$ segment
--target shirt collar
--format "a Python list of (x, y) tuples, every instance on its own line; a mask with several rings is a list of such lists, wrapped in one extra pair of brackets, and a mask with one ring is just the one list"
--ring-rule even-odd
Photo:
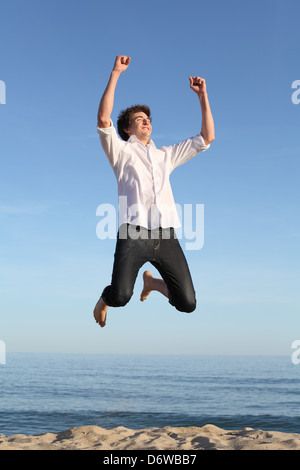
[[(128, 140), (128, 142), (132, 143), (136, 142), (141, 143), (139, 139), (134, 135), (131, 135)], [(151, 146), (156, 147), (152, 139), (150, 139), (147, 145)]]

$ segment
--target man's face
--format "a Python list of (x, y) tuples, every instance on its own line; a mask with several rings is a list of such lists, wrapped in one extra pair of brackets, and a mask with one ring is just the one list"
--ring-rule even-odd
[(124, 129), (127, 133), (129, 136), (134, 135), (140, 140), (144, 143), (149, 141), (151, 134), (152, 130), (151, 121), (149, 117), (143, 112), (136, 112), (138, 113), (134, 113), (131, 117), (131, 121), (130, 125), (128, 129)]

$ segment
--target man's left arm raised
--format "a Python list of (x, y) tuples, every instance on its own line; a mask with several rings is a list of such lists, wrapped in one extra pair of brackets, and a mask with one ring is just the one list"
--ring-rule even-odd
[(190, 83), (190, 87), (197, 95), (200, 101), (202, 116), (202, 123), (201, 134), (204, 140), (205, 145), (209, 144), (215, 140), (214, 122), (208, 98), (205, 79), (200, 77), (193, 77), (189, 76)]

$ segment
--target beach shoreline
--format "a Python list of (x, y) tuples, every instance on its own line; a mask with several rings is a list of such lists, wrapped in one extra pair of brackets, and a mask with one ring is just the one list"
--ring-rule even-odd
[(247, 427), (235, 430), (227, 430), (208, 424), (202, 427), (168, 427), (158, 428), (154, 427), (136, 430), (121, 426), (111, 429), (107, 429), (96, 426), (83, 426), (71, 428), (61, 432), (53, 433), (45, 433), (37, 435), (27, 435), (17, 434), (10, 436), (0, 435), (0, 450), (109, 450), (114, 451), (125, 450), (179, 450), (192, 451), (201, 450), (300, 450), (300, 434), (275, 431), (268, 431)]

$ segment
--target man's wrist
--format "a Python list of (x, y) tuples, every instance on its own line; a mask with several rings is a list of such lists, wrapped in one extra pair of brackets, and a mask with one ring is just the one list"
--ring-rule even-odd
[(114, 69), (113, 69), (111, 73), (113, 75), (117, 77), (119, 77), (121, 73), (122, 72)]
[(203, 92), (199, 92), (198, 95), (199, 99), (204, 98), (205, 99), (208, 95), (207, 96), (207, 91)]

